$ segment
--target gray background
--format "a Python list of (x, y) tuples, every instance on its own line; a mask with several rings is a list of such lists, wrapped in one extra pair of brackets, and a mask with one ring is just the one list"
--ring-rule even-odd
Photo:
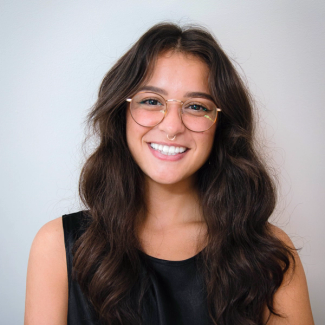
[(288, 232), (297, 246), (302, 247), (300, 254), (307, 276), (312, 306), (316, 324), (322, 324), (324, 319), (324, 214), (325, 207), (324, 186), (324, 111), (325, 1), (289, 1), (283, 0), (263, 1), (195, 0), (165, 1), (84, 1), (37, 1), (9, 0), (0, 2), (1, 63), (0, 84), (1, 104), (0, 155), (0, 215), (1, 221), (0, 236), (0, 320), (1, 324), (23, 324), (26, 270), (30, 246), (37, 231), (46, 222), (63, 214), (79, 210), (80, 204), (77, 194), (77, 180), (84, 157), (81, 146), (84, 136), (84, 117), (94, 101), (101, 79), (118, 57), (125, 52), (136, 39), (152, 25), (164, 19), (182, 23), (199, 23), (208, 27), (216, 36), (228, 54), (240, 65), (256, 101), (260, 123), (259, 134), (267, 148), (268, 162), (278, 174), (280, 189), (280, 200), (273, 218), (274, 222)]

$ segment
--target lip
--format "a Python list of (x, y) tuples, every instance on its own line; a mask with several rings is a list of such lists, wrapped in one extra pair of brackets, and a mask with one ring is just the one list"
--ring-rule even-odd
[[(154, 156), (159, 159), (161, 160), (170, 161), (177, 161), (182, 159), (187, 154), (189, 150), (186, 146), (174, 143), (158, 142), (153, 141), (147, 143), (149, 149), (153, 155)], [(177, 155), (164, 155), (159, 152), (151, 147), (150, 143), (155, 143), (163, 145), (179, 147), (185, 147), (187, 150), (185, 152), (176, 154)]]

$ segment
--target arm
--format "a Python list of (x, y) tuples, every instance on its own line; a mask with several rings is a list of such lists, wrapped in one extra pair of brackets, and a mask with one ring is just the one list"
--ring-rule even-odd
[(58, 218), (43, 226), (36, 235), (31, 248), (28, 265), (26, 294), (25, 315), (25, 325), (39, 325), (43, 324), (52, 325), (67, 325), (68, 293), (68, 285), (66, 259), (62, 222), (62, 218)]
[[(290, 268), (285, 275), (282, 284), (274, 296), (274, 306), (276, 311), (286, 317), (282, 318), (270, 314), (269, 310), (266, 310), (264, 319), (265, 321), (269, 318), (267, 325), (314, 325), (314, 323), (309, 298), (306, 278), (301, 261), (296, 251), (294, 251), (295, 265), (294, 270), (290, 265)], [(288, 246), (294, 248), (293, 243), (285, 232), (276, 227), (271, 225), (271, 228), (275, 236), (278, 238)]]

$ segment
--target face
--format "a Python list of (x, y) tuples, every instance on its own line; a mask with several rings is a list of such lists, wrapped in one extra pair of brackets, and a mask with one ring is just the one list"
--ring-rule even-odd
[[(212, 149), (216, 125), (215, 123), (209, 130), (198, 133), (190, 131), (183, 125), (179, 113), (181, 108), (181, 104), (174, 102), (168, 102), (167, 107), (167, 113), (163, 121), (154, 127), (149, 128), (138, 125), (133, 119), (128, 108), (127, 113), (127, 125), (126, 129), (128, 146), (135, 161), (150, 181), (162, 184), (176, 184), (180, 182), (189, 182), (193, 181), (196, 173), (201, 166), (206, 162)], [(187, 93), (194, 92), (201, 92), (209, 95), (208, 78), (209, 71), (207, 65), (199, 59), (193, 56), (186, 54), (172, 52), (168, 52), (159, 56), (151, 76), (141, 88), (146, 87), (154, 87), (156, 92), (163, 96), (166, 100), (171, 99), (176, 99), (184, 102), (189, 99)], [(174, 152), (181, 151), (173, 155), (168, 155), (164, 154), (159, 150), (159, 146), (175, 147)], [(168, 140), (167, 135), (171, 139), (176, 136), (174, 140)]]

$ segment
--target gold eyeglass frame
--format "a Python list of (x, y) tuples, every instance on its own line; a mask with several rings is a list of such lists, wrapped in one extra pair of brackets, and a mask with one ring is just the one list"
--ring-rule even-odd
[[(152, 126), (146, 126), (141, 124), (137, 122), (132, 114), (132, 111), (130, 107), (130, 112), (133, 119), (138, 125), (145, 127), (151, 128), (156, 126), (162, 122), (165, 118), (167, 113), (168, 107), (168, 102), (175, 102), (180, 103), (182, 106), (186, 103), (192, 101), (192, 98), (184, 102), (180, 100), (174, 99), (170, 99), (166, 100), (161, 94), (155, 92), (149, 91), (151, 92), (145, 91), (141, 91), (137, 93), (131, 98), (127, 98), (126, 101), (130, 103), (132, 102), (133, 98), (137, 95), (141, 93), (152, 93), (152, 94), (160, 96), (165, 102), (166, 103), (164, 111), (164, 115), (160, 122)], [(204, 132), (210, 129), (216, 122), (218, 117), (218, 113), (222, 111), (221, 109), (216, 106), (215, 108), (217, 113), (215, 118), (212, 124), (208, 129), (201, 131), (194, 131), (187, 127), (183, 121), (182, 116), (182, 110), (180, 110), (179, 115), (184, 127), (193, 132), (200, 133)]]

